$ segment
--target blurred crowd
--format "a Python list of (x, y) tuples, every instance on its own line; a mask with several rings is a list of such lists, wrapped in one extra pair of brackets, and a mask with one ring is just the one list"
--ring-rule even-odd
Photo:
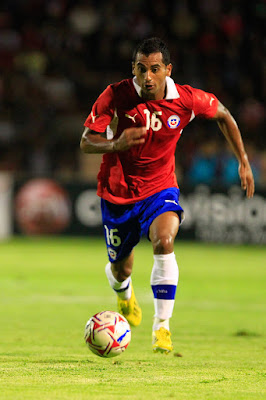
[[(80, 179), (95, 180), (100, 159), (98, 155), (82, 155), (79, 149), (79, 142), (85, 120), (95, 100), (108, 84), (131, 76), (131, 56), (135, 45), (144, 38), (157, 35), (166, 41), (170, 49), (174, 68), (172, 76), (177, 83), (190, 85), (214, 93), (229, 109), (238, 122), (253, 169), (257, 186), (266, 187), (265, 107), (264, 103), (265, 87), (264, 29), (266, 13), (266, 4), (264, 0), (245, 2), (238, 0), (153, 0), (2, 0), (0, 7), (0, 171), (12, 171), (16, 176), (31, 175), (59, 177), (63, 179)], [(176, 168), (179, 182), (230, 185), (238, 182), (237, 163), (215, 123), (195, 119), (184, 131), (176, 150)]]

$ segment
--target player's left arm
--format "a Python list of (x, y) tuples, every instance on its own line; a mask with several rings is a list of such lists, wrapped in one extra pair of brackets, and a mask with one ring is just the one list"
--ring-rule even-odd
[(241, 134), (237, 124), (235, 120), (227, 108), (220, 102), (218, 102), (218, 107), (213, 119), (217, 121), (219, 127), (226, 139), (230, 145), (239, 163), (239, 174), (241, 182), (242, 189), (246, 191), (247, 198), (252, 198), (255, 190), (254, 179), (250, 164), (244, 146)]

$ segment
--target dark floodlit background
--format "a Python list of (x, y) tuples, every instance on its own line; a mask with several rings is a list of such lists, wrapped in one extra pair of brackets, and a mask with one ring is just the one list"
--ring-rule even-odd
[(85, 155), (80, 151), (79, 144), (84, 122), (91, 110), (93, 103), (108, 84), (132, 77), (131, 64), (133, 48), (144, 38), (158, 36), (165, 40), (171, 51), (174, 79), (177, 83), (190, 85), (214, 93), (238, 121), (253, 170), (256, 186), (256, 194), (252, 200), (246, 199), (239, 185), (238, 164), (216, 123), (195, 118), (184, 130), (176, 150), (176, 172), (181, 191), (180, 202), (184, 208), (186, 217), (179, 238), (193, 240), (235, 243), (266, 243), (265, 200), (266, 184), (265, 95), (265, 59), (263, 53), (265, 42), (264, 32), (266, 5), (264, 0), (245, 1), (237, 0), (181, 0), (175, 1), (155, 0), (1, 0), (0, 10), (0, 238), (16, 234), (31, 234), (102, 235), (100, 200), (96, 193), (96, 178), (102, 156), (95, 154)]
[[(100, 156), (83, 156), (78, 148), (84, 122), (95, 100), (108, 84), (131, 76), (131, 53), (136, 44), (144, 38), (158, 35), (168, 43), (172, 55), (173, 77), (179, 84), (188, 84), (212, 92), (228, 107), (240, 126), (253, 169), (257, 186), (266, 187), (266, 160), (263, 98), (265, 94), (265, 60), (263, 56), (263, 26), (265, 22), (266, 6), (263, 0), (244, 2), (240, 0), (186, 0), (172, 1), (112, 0), (83, 1), (51, 0), (2, 0), (0, 9), (0, 171), (12, 171), (18, 176), (25, 175), (58, 177), (62, 179), (76, 179), (95, 180)], [(177, 147), (176, 158), (178, 182), (232, 185), (238, 182), (237, 165), (215, 123), (206, 123), (196, 120), (187, 127)]]

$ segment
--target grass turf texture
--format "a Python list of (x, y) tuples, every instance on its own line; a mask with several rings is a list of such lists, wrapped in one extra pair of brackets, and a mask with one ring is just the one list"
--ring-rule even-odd
[(145, 240), (138, 245), (135, 252), (134, 288), (143, 311), (143, 322), (138, 328), (132, 329), (132, 341), (125, 353), (117, 358), (103, 359), (92, 354), (87, 348), (83, 340), (84, 326), (89, 317), (99, 311), (109, 309), (116, 310), (116, 299), (108, 285), (104, 272), (107, 259), (103, 239), (25, 239), (21, 238), (0, 244), (0, 295), (1, 299), (0, 354), (0, 399), (71, 400), (159, 399), (202, 400), (213, 399), (256, 400), (265, 399), (265, 331), (265, 250), (261, 247), (234, 247), (176, 242), (175, 250), (180, 270), (180, 281), (177, 292), (174, 316), (171, 322), (172, 338), (176, 349), (169, 355), (153, 354), (151, 350), (151, 328), (153, 312), (153, 301), (149, 280), (153, 260), (150, 243)]

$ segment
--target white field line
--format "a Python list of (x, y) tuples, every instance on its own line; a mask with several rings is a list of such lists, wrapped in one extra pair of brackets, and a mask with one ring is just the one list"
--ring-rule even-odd
[[(14, 303), (21, 304), (72, 304), (99, 304), (107, 302), (111, 304), (116, 303), (116, 299), (115, 294), (98, 296), (92, 295), (83, 296), (71, 295), (59, 295), (34, 294), (36, 295), (26, 296), (2, 297), (0, 301), (2, 304), (10, 304)], [(239, 311), (243, 310), (256, 311), (266, 311), (265, 305), (261, 303), (257, 304), (252, 303), (244, 306), (240, 303), (209, 301), (200, 301), (195, 299), (195, 301), (186, 301), (178, 300), (178, 296), (175, 305), (175, 309), (181, 309), (206, 310), (218, 310)], [(153, 298), (152, 293), (142, 293), (142, 296), (138, 295), (139, 304), (153, 304)]]

